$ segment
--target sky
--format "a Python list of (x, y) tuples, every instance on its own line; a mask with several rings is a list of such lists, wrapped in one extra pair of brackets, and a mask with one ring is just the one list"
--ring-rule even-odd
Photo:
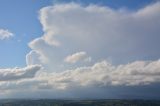
[(0, 66), (0, 98), (48, 98), (61, 99), (65, 98), (74, 99), (136, 99), (160, 99), (160, 49), (159, 45), (160, 37), (159, 35), (160, 31), (160, 2), (157, 0), (135, 0), (131, 1), (127, 0), (50, 0), (16, 0), (12, 1), (6, 0), (1, 0), (0, 3)]

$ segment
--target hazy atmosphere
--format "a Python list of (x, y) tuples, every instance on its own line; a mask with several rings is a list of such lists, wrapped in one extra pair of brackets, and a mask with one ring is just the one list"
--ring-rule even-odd
[(95, 99), (160, 99), (160, 18), (160, 0), (0, 0), (0, 83), (0, 99), (7, 98), (49, 98), (60, 99), (64, 98), (75, 99), (84, 99), (88, 98)]

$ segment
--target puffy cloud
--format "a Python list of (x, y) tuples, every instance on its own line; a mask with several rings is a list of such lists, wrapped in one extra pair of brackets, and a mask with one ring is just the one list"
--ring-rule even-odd
[(8, 30), (2, 29), (0, 29), (0, 40), (8, 39), (9, 38), (14, 36), (14, 34)]
[(26, 56), (26, 61), (27, 65), (31, 65), (38, 64), (46, 63), (47, 61), (48, 60), (44, 57), (43, 56), (40, 52), (33, 50), (29, 52)]
[[(29, 65), (36, 64), (42, 64), (45, 68), (45, 72), (39, 72), (36, 77), (29, 80), (22, 80), (17, 82), (18, 86), (26, 86), (32, 90), (42, 92), (51, 91), (55, 94), (61, 95), (65, 95), (67, 97), (74, 96), (79, 94), (85, 97), (87, 92), (92, 92), (89, 94), (95, 94), (94, 97), (98, 94), (102, 94), (99, 97), (106, 96), (104, 92), (110, 93), (111, 89), (116, 89), (116, 94), (120, 94), (119, 90), (124, 88), (123, 94), (128, 91), (125, 90), (134, 88), (146, 86), (148, 87), (152, 85), (158, 86), (160, 79), (159, 75), (160, 73), (160, 60), (153, 60), (159, 58), (160, 50), (158, 46), (160, 37), (158, 36), (160, 24), (159, 18), (160, 18), (159, 12), (160, 4), (158, 1), (157, 3), (147, 6), (136, 11), (132, 11), (120, 9), (116, 10), (110, 8), (106, 6), (101, 6), (93, 5), (83, 6), (79, 4), (72, 3), (64, 4), (56, 4), (52, 6), (45, 7), (40, 10), (40, 14), (39, 18), (41, 23), (43, 27), (44, 35), (39, 38), (35, 39), (29, 43), (29, 47), (33, 50), (27, 55), (27, 60)], [(88, 57), (86, 53), (90, 54), (93, 59), (94, 65), (89, 64), (78, 66), (78, 61), (82, 61)], [(75, 67), (70, 63), (68, 67), (64, 61), (65, 59), (65, 62), (76, 63)], [(112, 64), (105, 60), (106, 58), (111, 58)], [(153, 61), (136, 61), (139, 60), (145, 60), (146, 58)], [(59, 67), (62, 63), (64, 66), (63, 68)], [(96, 62), (100, 60), (104, 60), (106, 61)], [(76, 52), (78, 51), (86, 51), (84, 52)], [(126, 94), (131, 94), (131, 91)], [(64, 94), (60, 94), (61, 91)], [(96, 95), (94, 92), (98, 92)], [(140, 95), (143, 92), (139, 92)], [(68, 95), (69, 92), (72, 95)]]
[(34, 74), (41, 69), (41, 66), (37, 65), (30, 65), (32, 66), (28, 66), (24, 68), (20, 68), (6, 69), (0, 69), (0, 81), (10, 81), (23, 79), (28, 78), (32, 78), (36, 75)]
[(117, 86), (121, 85), (128, 86), (147, 85), (147, 84), (158, 83), (160, 82), (160, 76), (159, 78), (160, 72), (160, 60), (156, 60), (158, 61), (138, 61), (131, 63), (128, 64), (115, 66), (111, 64), (106, 61), (99, 62), (93, 65), (94, 66), (75, 68), (77, 69), (65, 71), (60, 73), (55, 73), (46, 75), (49, 79), (49, 83), (56, 86), (54, 86), (54, 87), (64, 88), (76, 86), (91, 86), (98, 87)]
[(158, 2), (147, 6), (136, 11), (132, 11), (120, 9), (116, 10), (105, 6), (101, 6), (93, 5), (83, 6), (79, 4), (74, 3), (60, 4), (56, 4), (52, 6), (48, 6), (41, 9), (39, 18), (41, 23), (43, 27), (44, 34), (39, 38), (37, 38), (29, 43), (30, 48), (37, 51), (43, 56), (48, 59), (49, 63), (47, 63), (49, 68), (49, 65), (55, 65), (55, 67), (59, 64), (61, 64), (65, 57), (69, 54), (79, 51), (84, 51), (88, 53), (95, 61), (110, 58), (113, 63), (118, 64), (132, 62), (137, 60), (148, 60), (146, 59), (154, 60), (158, 59), (160, 55), (160, 49), (158, 45), (160, 38), (158, 34), (160, 33), (159, 31), (160, 23), (159, 19), (160, 17), (159, 13), (160, 3)]
[[(28, 79), (23, 79), (14, 81), (10, 82), (0, 82), (0, 90), (1, 90), (12, 93), (18, 90), (21, 91), (27, 91), (40, 93), (49, 92), (52, 94), (58, 95), (64, 97), (72, 97), (71, 95), (67, 95), (67, 92), (75, 93), (75, 95), (79, 95), (79, 93), (85, 97), (85, 93), (84, 92), (92, 91), (93, 94), (102, 90), (103, 93), (108, 91), (112, 86), (112, 89), (118, 88), (117, 90), (121, 87), (128, 88), (132, 86), (133, 88), (146, 86), (146, 87), (153, 84), (158, 83), (160, 82), (160, 60), (156, 60), (158, 61), (137, 61), (130, 63), (122, 65), (115, 66), (106, 61), (98, 62), (91, 66), (85, 67), (80, 67), (75, 69), (63, 71), (63, 72), (58, 73), (52, 72), (54, 73), (41, 72), (37, 73), (37, 75)], [(123, 93), (128, 91), (126, 91), (124, 89)], [(62, 94), (59, 92), (63, 92)], [(56, 96), (52, 96), (50, 97), (54, 97)], [(36, 93), (34, 94), (37, 95)]]
[(79, 52), (75, 53), (66, 57), (64, 61), (68, 63), (75, 63), (79, 61), (91, 61), (91, 57), (88, 57), (86, 53), (87, 52)]

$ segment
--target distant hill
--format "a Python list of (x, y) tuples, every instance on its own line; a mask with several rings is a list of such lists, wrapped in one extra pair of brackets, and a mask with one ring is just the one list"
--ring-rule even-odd
[(160, 100), (117, 100), (119, 99), (113, 100), (108, 100), (110, 99), (104, 100), (55, 100), (49, 99), (33, 100), (26, 100), (28, 99), (22, 100), (15, 99), (11, 100), (12, 99), (8, 100), (6, 99), (4, 100), (0, 100), (0, 106), (160, 106)]

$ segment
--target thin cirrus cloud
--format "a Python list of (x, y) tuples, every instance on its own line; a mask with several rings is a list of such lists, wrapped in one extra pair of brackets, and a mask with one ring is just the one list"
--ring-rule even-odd
[(8, 39), (14, 36), (14, 34), (8, 30), (4, 29), (0, 29), (0, 40), (3, 40)]

